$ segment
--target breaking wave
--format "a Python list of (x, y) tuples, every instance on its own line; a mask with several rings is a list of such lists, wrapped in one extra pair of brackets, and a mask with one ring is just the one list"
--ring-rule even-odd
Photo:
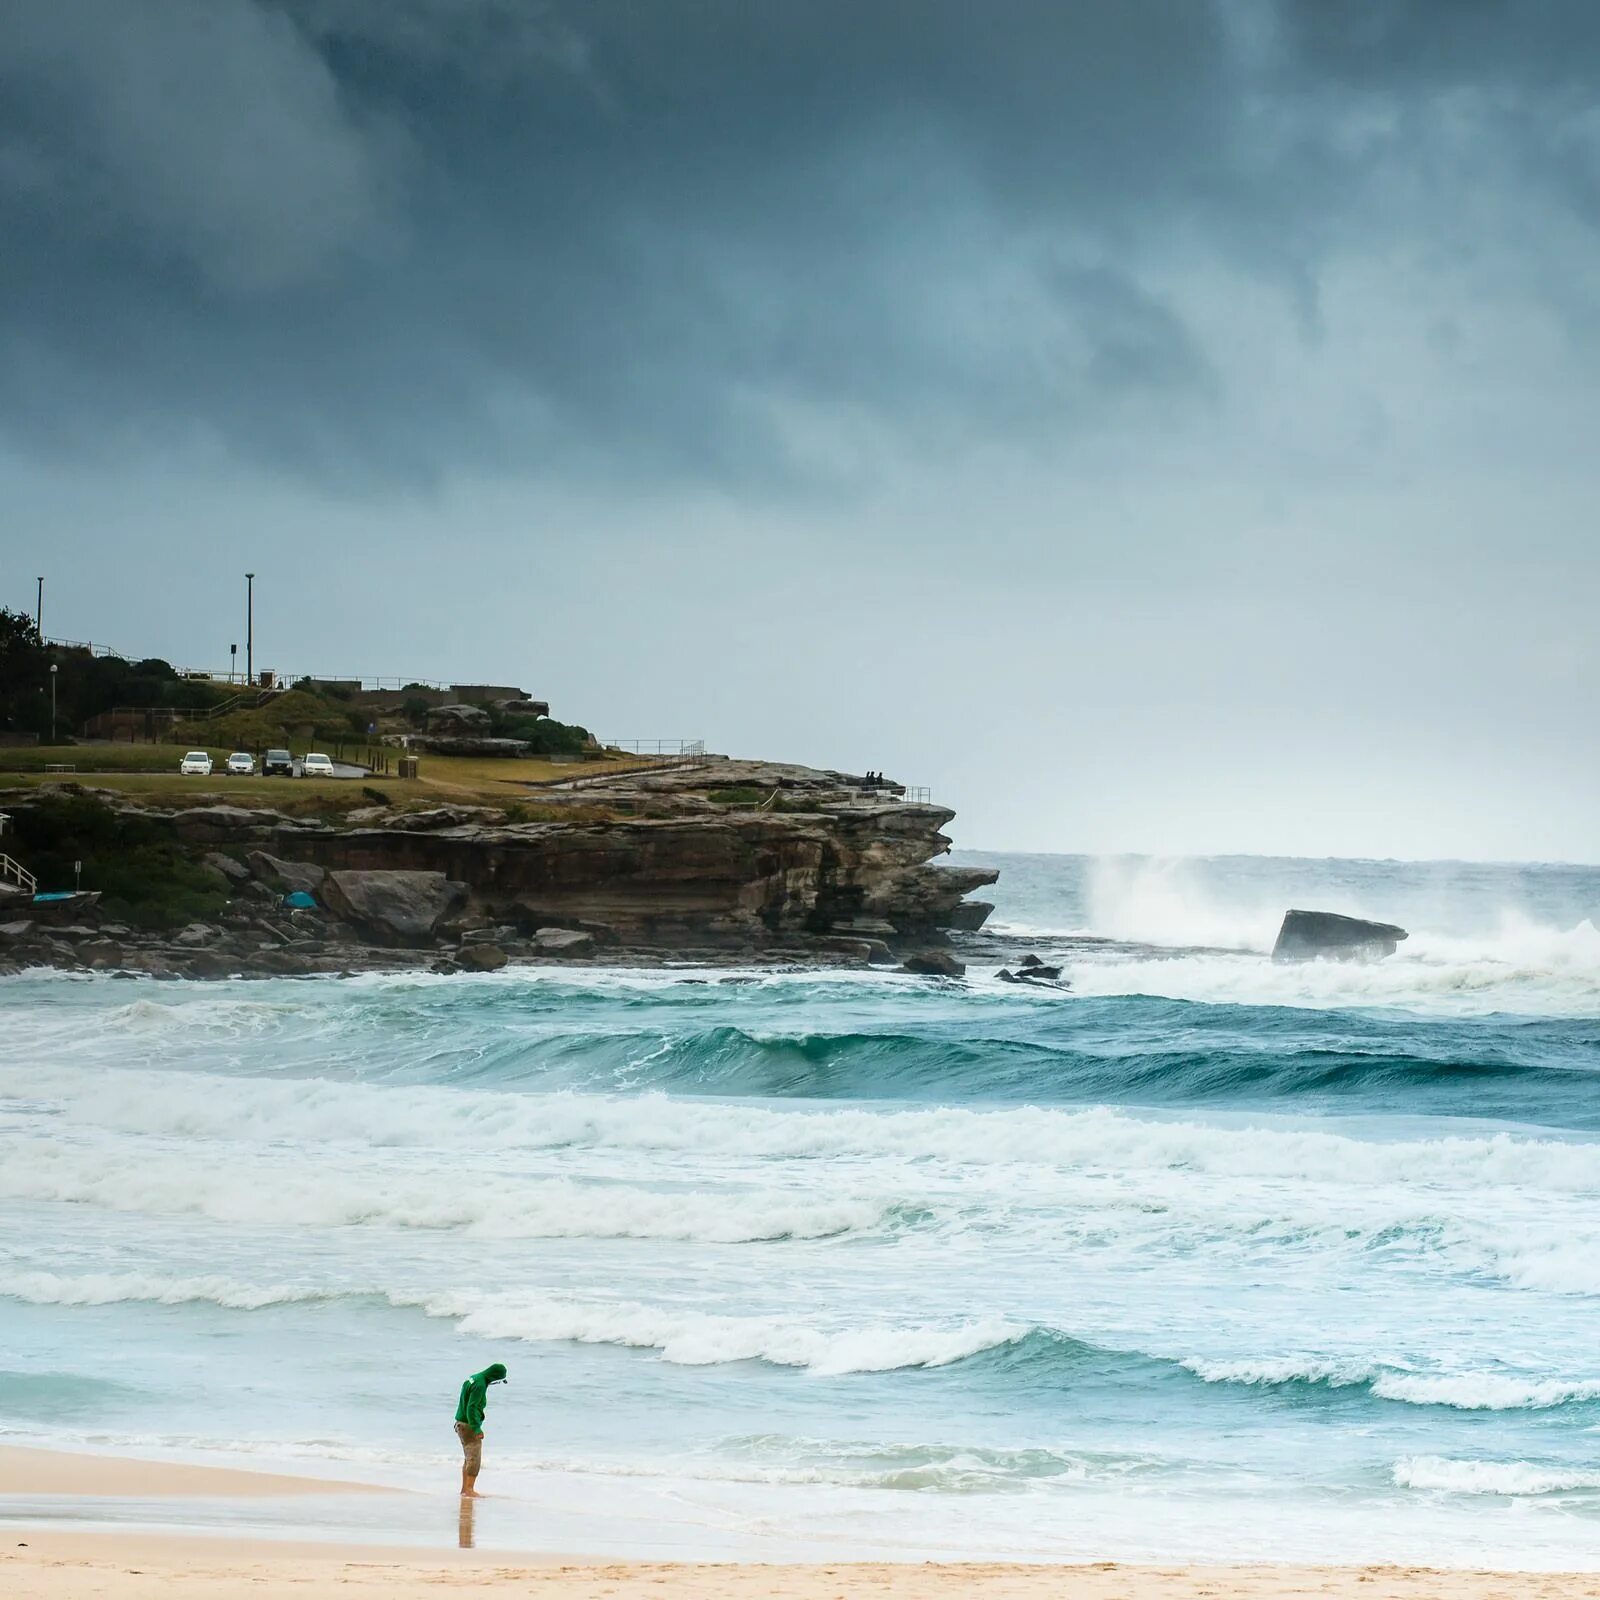
[(1438, 1406), (1471, 1411), (1539, 1410), (1600, 1400), (1600, 1377), (1580, 1381), (1490, 1372), (1466, 1373), (1426, 1373), (1381, 1366), (1369, 1362), (1311, 1357), (1287, 1357), (1264, 1360), (1205, 1360), (1187, 1357), (1179, 1364), (1206, 1382), (1273, 1388), (1293, 1386), (1323, 1387), (1332, 1390), (1359, 1387), (1379, 1399), (1419, 1406)]
[(374, 1227), (465, 1232), (478, 1237), (513, 1239), (643, 1239), (732, 1244), (793, 1239), (818, 1239), (904, 1224), (912, 1214), (866, 1200), (661, 1191), (599, 1182), (497, 1178), (492, 1187), (450, 1171), (398, 1173), (263, 1159), (198, 1170), (193, 1159), (177, 1152), (111, 1157), (95, 1151), (32, 1145), (24, 1156), (16, 1145), (5, 1150), (0, 1170), (0, 1198), (60, 1202), (124, 1212), (199, 1216), (226, 1223), (277, 1223), (319, 1227)]
[(1112, 1373), (1190, 1376), (1206, 1384), (1243, 1389), (1360, 1390), (1381, 1401), (1484, 1411), (1546, 1410), (1600, 1400), (1600, 1377), (1576, 1382), (1502, 1373), (1427, 1373), (1317, 1357), (1281, 1357), (1247, 1360), (1174, 1359), (1136, 1349), (1119, 1349), (1080, 1339), (1062, 1330), (995, 1316), (942, 1323), (878, 1323), (826, 1328), (789, 1315), (728, 1315), (638, 1301), (443, 1289), (406, 1291), (369, 1286), (282, 1283), (257, 1285), (217, 1275), (174, 1277), (139, 1272), (68, 1275), (34, 1271), (0, 1276), (0, 1296), (34, 1304), (88, 1307), (130, 1302), (170, 1306), (197, 1304), (242, 1311), (339, 1300), (370, 1300), (452, 1322), (461, 1334), (482, 1339), (605, 1345), (651, 1352), (674, 1366), (707, 1366), (759, 1362), (828, 1377), (943, 1368), (978, 1363), (1002, 1380), (1057, 1383)]
[[(1486, 1185), (1600, 1196), (1600, 1142), (1510, 1134), (1375, 1140), (1264, 1121), (1243, 1126), (1151, 1118), (1108, 1108), (998, 1107), (813, 1108), (736, 1105), (656, 1095), (515, 1094), (495, 1091), (213, 1077), (195, 1073), (106, 1075), (92, 1071), (0, 1069), (0, 1091), (49, 1111), (51, 1123), (174, 1139), (201, 1138), (286, 1148), (324, 1145), (424, 1149), (455, 1153), (583, 1148), (729, 1155), (800, 1161), (823, 1158), (891, 1157), (983, 1168), (1008, 1164), (1286, 1179), (1353, 1187), (1386, 1184), (1469, 1188)], [(80, 1198), (138, 1182), (147, 1152), (115, 1169), (118, 1178), (96, 1185), (93, 1160), (82, 1161)], [(74, 1152), (53, 1142), (29, 1158), (66, 1172)], [(29, 1182), (19, 1159), (0, 1167), (0, 1188)]]
[(1437, 1456), (1413, 1456), (1400, 1459), (1393, 1468), (1393, 1479), (1398, 1487), (1473, 1495), (1534, 1496), (1600, 1489), (1600, 1470), (1581, 1470), (1547, 1467), (1525, 1461), (1456, 1460)]

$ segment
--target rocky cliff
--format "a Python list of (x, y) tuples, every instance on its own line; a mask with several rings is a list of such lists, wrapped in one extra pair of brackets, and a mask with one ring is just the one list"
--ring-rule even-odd
[(310, 890), (322, 915), (377, 945), (435, 951), (491, 934), (514, 953), (575, 955), (592, 951), (816, 956), (876, 961), (942, 941), (946, 929), (977, 927), (991, 908), (965, 897), (997, 874), (932, 865), (949, 848), (947, 807), (906, 802), (894, 786), (801, 767), (722, 761), (680, 770), (583, 782), (510, 808), (453, 805), (407, 811), (371, 806), (325, 821), (224, 804), (164, 810), (139, 809), (143, 819), (158, 819), (191, 854), (231, 877), (235, 868), (263, 887)]
[[(466, 886), (466, 903), (455, 920), (518, 926), (589, 926), (620, 945), (672, 948), (690, 945), (756, 947), (850, 936), (926, 943), (957, 922), (980, 920), (988, 908), (963, 905), (967, 893), (994, 880), (994, 872), (931, 867), (951, 844), (943, 830), (955, 814), (945, 807), (906, 803), (890, 791), (859, 788), (841, 775), (796, 767), (726, 762), (673, 774), (608, 779), (578, 790), (588, 809), (637, 808), (596, 821), (512, 821), (484, 808), (452, 807), (381, 818), (361, 812), (355, 826), (338, 829), (263, 818), (221, 822), (209, 841), (219, 845), (241, 823), (283, 858), (309, 861), (329, 870), (432, 872)], [(714, 797), (730, 794), (763, 796), (729, 803)], [(191, 815), (186, 831), (209, 824)]]

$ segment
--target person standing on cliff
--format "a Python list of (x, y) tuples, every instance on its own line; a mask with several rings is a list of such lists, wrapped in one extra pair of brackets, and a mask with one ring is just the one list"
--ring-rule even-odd
[(503, 1364), (494, 1363), (482, 1371), (469, 1376), (462, 1384), (455, 1416), (455, 1431), (462, 1446), (464, 1455), (461, 1494), (465, 1498), (479, 1497), (475, 1485), (481, 1466), (487, 1391), (490, 1384), (507, 1382), (507, 1369)]

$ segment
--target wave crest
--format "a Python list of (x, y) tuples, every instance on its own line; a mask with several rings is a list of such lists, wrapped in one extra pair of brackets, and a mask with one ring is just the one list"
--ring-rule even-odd
[(1547, 1467), (1525, 1461), (1456, 1460), (1437, 1456), (1421, 1455), (1402, 1458), (1393, 1466), (1393, 1481), (1398, 1487), (1473, 1495), (1532, 1496), (1600, 1489), (1600, 1470)]

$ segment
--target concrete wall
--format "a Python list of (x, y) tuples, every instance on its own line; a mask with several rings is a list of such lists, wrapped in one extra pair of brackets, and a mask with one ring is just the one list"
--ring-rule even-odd
[(362, 691), (356, 698), (356, 704), (360, 707), (381, 711), (399, 710), (407, 701), (421, 701), (430, 707), (450, 703), (455, 697), (448, 691), (422, 688)]
[(515, 686), (501, 686), (477, 684), (452, 684), (452, 692), (458, 701), (470, 704), (483, 704), (502, 699), (528, 699), (525, 691)]

